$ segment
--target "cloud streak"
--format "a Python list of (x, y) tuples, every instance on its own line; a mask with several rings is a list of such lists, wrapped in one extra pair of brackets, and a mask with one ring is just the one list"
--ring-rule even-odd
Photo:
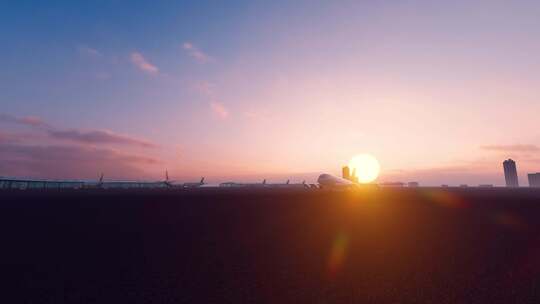
[(510, 152), (536, 152), (540, 151), (540, 147), (537, 146), (532, 144), (516, 144), (514, 145), (486, 145), (479, 147), (483, 150), (491, 151)]
[(210, 101), (210, 106), (213, 113), (219, 117), (219, 118), (224, 119), (228, 118), (229, 114), (229, 112), (225, 106), (221, 103), (220, 102), (212, 101), (211, 103)]
[(100, 172), (109, 173), (109, 176), (114, 175), (121, 178), (139, 178), (143, 173), (141, 167), (158, 164), (159, 160), (148, 157), (122, 153), (116, 150), (91, 147), (77, 146), (49, 145), (29, 145), (9, 143), (0, 143), (0, 149), (3, 153), (0, 156), (0, 172), (5, 175), (14, 176), (40, 177), (47, 178), (96, 178)]
[(4, 122), (28, 126), (44, 131), (50, 138), (60, 140), (65, 140), (77, 143), (86, 144), (112, 144), (132, 146), (136, 146), (146, 148), (155, 148), (157, 145), (149, 141), (121, 134), (106, 130), (84, 130), (70, 129), (66, 130), (55, 128), (50, 124), (37, 117), (30, 116), (24, 117), (18, 117), (6, 114), (0, 114), (0, 122)]
[(199, 63), (203, 64), (212, 61), (214, 59), (202, 51), (190, 42), (184, 42), (182, 46), (183, 49), (193, 58)]
[(45, 128), (49, 128), (51, 126), (50, 125), (38, 117), (32, 116), (17, 117), (12, 115), (0, 113), (0, 122), (12, 123), (17, 124), (33, 127)]
[(71, 130), (51, 130), (48, 132), (51, 137), (58, 139), (90, 144), (101, 144), (105, 143), (127, 145), (138, 146), (146, 148), (152, 148), (156, 147), (156, 145), (148, 141), (143, 140), (120, 134), (105, 130), (100, 130), (82, 131), (73, 129)]
[(130, 56), (131, 61), (136, 67), (142, 71), (151, 75), (157, 75), (159, 72), (159, 68), (154, 65), (147, 60), (141, 53), (137, 52), (133, 52)]

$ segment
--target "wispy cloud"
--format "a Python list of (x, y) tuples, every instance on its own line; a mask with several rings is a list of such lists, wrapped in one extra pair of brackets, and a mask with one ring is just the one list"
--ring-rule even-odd
[(213, 113), (219, 117), (219, 118), (224, 119), (228, 118), (229, 114), (229, 112), (225, 106), (221, 103), (220, 102), (212, 101), (211, 103), (210, 101), (210, 106)]
[(67, 140), (73, 142), (84, 144), (111, 144), (137, 146), (145, 148), (152, 148), (157, 147), (157, 145), (148, 141), (106, 130), (91, 130), (61, 129), (57, 128), (37, 117), (31, 116), (21, 117), (5, 114), (0, 114), (0, 122), (4, 122), (29, 126), (44, 131), (50, 138), (60, 140)]
[(511, 152), (536, 152), (540, 151), (540, 147), (537, 146), (532, 144), (515, 144), (513, 145), (485, 145), (480, 147), (481, 149), (490, 151)]
[(26, 133), (16, 132), (10, 132), (0, 131), (0, 144), (13, 143), (20, 143), (26, 141), (30, 141), (35, 142), (44, 138), (43, 135), (24, 132)]
[(19, 139), (15, 136), (13, 134), (0, 131), (0, 144), (4, 143), (8, 143), (17, 142), (18, 140)]
[(182, 46), (185, 51), (193, 58), (198, 62), (203, 64), (208, 62), (213, 61), (213, 58), (202, 51), (197, 47), (190, 42), (184, 42)]
[(157, 146), (150, 142), (132, 137), (120, 134), (115, 133), (107, 130), (97, 130), (83, 131), (77, 130), (71, 129), (73, 130), (51, 130), (48, 132), (50, 136), (57, 139), (68, 140), (76, 142), (91, 144), (96, 144), (105, 143), (127, 145), (138, 146), (146, 148), (152, 148)]
[(78, 50), (81, 55), (89, 56), (90, 57), (101, 57), (102, 55), (103, 54), (96, 49), (85, 46), (80, 46), (79, 45)]
[(147, 60), (141, 53), (137, 52), (133, 52), (132, 54), (131, 52), (130, 58), (131, 62), (139, 69), (144, 72), (153, 75), (157, 75), (159, 72), (159, 68), (154, 65)]
[(30, 116), (18, 117), (12, 115), (0, 113), (0, 122), (3, 122), (19, 124), (34, 127), (39, 127), (46, 128), (50, 127), (50, 125), (39, 118), (34, 116)]
[(7, 143), (0, 143), (0, 150), (4, 153), (0, 154), (0, 170), (4, 175), (52, 178), (96, 178), (101, 171), (111, 177), (124, 178), (139, 178), (143, 173), (140, 168), (145, 166), (159, 164), (159, 160), (149, 157), (123, 153), (112, 149), (81, 146), (43, 145), (31, 145)]

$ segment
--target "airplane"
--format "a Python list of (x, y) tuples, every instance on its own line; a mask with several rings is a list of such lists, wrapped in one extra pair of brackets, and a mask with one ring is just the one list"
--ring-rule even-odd
[(198, 182), (194, 182), (181, 184), (181, 187), (184, 188), (197, 188), (202, 186), (205, 185), (205, 181), (204, 183), (205, 177), (202, 177), (200, 181)]
[(233, 188), (290, 188), (313, 188), (311, 185), (307, 184), (305, 180), (301, 183), (290, 183), (290, 180), (288, 180), (284, 183), (267, 183), (266, 178), (260, 183), (248, 183), (226, 182), (222, 183), (218, 186), (222, 187)]
[(145, 181), (123, 180), (113, 180), (105, 181), (103, 172), (101, 174), (99, 179), (97, 182), (89, 183), (85, 188), (110, 189), (119, 189), (142, 188), (162, 188), (167, 185), (162, 181)]
[(172, 181), (169, 180), (168, 170), (166, 170), (165, 173), (165, 180), (163, 182), (166, 186), (170, 188), (171, 187), (173, 187)]
[(349, 180), (332, 175), (328, 174), (322, 174), (318, 177), (317, 182), (319, 183), (319, 187), (325, 189), (345, 189), (354, 188), (358, 187), (358, 185)]
[(169, 179), (168, 169), (165, 172), (165, 180), (161, 182), (167, 187), (170, 188), (196, 188), (201, 186), (205, 184), (204, 181), (205, 178), (203, 176), (199, 182), (178, 183), (174, 181)]
[(261, 182), (263, 183), (245, 183), (229, 182), (225, 182), (220, 184), (219, 186), (222, 187), (234, 188), (245, 187), (254, 188), (254, 187), (258, 188), (262, 187), (266, 187), (269, 185), (266, 183), (266, 179), (265, 179)]
[(102, 172), (101, 175), (97, 184), (96, 187), (101, 188), (103, 187), (103, 183), (104, 175)]
[(305, 180), (300, 183), (290, 183), (290, 182), (289, 178), (285, 183), (280, 183), (270, 184), (266, 184), (270, 187), (275, 188), (309, 188), (309, 185), (307, 185)]
[(328, 174), (321, 174), (317, 181), (319, 185), (318, 189), (375, 189), (379, 188), (379, 185), (374, 183), (367, 183), (363, 184), (358, 182), (356, 177), (352, 180), (345, 179), (343, 178)]

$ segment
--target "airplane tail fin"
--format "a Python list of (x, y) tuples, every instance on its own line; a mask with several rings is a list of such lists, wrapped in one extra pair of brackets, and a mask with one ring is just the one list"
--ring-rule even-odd
[(262, 183), (264, 186), (266, 183), (266, 179), (264, 179)]
[(104, 175), (102, 172), (99, 179), (99, 184), (102, 184), (103, 183)]
[(168, 183), (169, 179), (168, 170), (166, 170), (165, 175), (165, 181), (167, 181)]
[(204, 183), (204, 181), (205, 177), (202, 177), (200, 183), (202, 186)]
[(305, 185), (306, 184), (306, 180), (303, 180), (302, 183), (303, 184)]
[(287, 186), (290, 182), (290, 181), (289, 178), (286, 182)]

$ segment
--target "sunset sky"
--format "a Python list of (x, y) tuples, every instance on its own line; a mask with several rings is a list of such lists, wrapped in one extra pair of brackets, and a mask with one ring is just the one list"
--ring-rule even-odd
[(145, 1), (108, 1), (1, 1), (0, 10), (0, 176), (96, 179), (102, 171), (108, 178), (143, 179), (162, 179), (167, 168), (172, 179), (193, 181), (204, 175), (211, 182), (269, 180), (315, 180), (320, 172), (336, 174), (357, 153), (372, 153), (381, 163), (380, 181), (418, 181), (422, 184), (503, 184), (502, 161), (509, 157), (516, 160), (521, 184), (526, 185), (526, 173), (540, 171), (540, 1), (431, 1)]

